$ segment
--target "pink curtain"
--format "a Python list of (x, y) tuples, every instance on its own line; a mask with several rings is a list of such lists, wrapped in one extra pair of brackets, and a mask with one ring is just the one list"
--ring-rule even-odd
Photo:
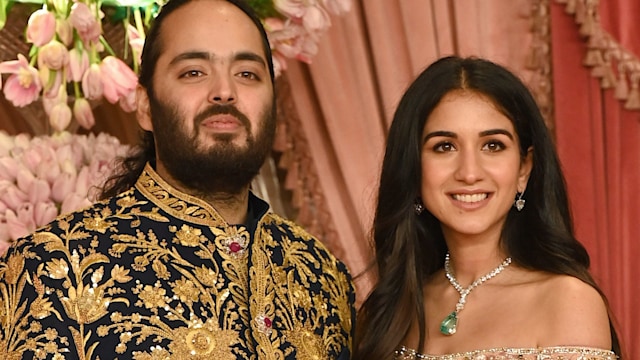
[[(608, 296), (627, 350), (627, 359), (640, 359), (640, 331), (636, 325), (640, 319), (640, 312), (634, 299), (640, 294), (640, 284), (636, 277), (640, 272), (640, 263), (636, 260), (640, 250), (638, 242), (640, 212), (638, 192), (640, 183), (640, 110), (624, 110), (626, 101), (616, 99), (616, 86), (603, 88), (602, 77), (594, 77), (592, 68), (581, 65), (586, 58), (588, 45), (585, 37), (580, 35), (580, 24), (576, 24), (574, 14), (566, 13), (567, 7), (556, 3), (551, 7), (552, 21), (552, 46), (555, 98), (556, 132), (558, 149), (566, 172), (578, 238), (586, 245), (592, 258), (592, 271)], [(637, 59), (640, 54), (640, 43), (633, 35), (640, 33), (640, 4), (636, 1), (609, 0), (601, 2), (598, 8), (600, 16), (602, 30), (608, 33), (622, 46), (634, 54)]]

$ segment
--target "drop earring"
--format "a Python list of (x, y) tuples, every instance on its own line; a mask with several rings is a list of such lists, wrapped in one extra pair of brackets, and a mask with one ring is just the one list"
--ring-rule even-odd
[(414, 211), (416, 215), (420, 215), (425, 209), (424, 206), (419, 199), (416, 199), (415, 203), (414, 204)]
[(524, 193), (524, 190), (523, 192), (519, 192), (517, 195), (518, 197), (516, 201), (515, 199), (514, 205), (519, 212), (524, 208), (526, 202), (522, 197)]

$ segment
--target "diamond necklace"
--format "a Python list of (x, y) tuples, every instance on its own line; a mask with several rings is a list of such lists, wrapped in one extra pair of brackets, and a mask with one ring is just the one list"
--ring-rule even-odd
[(440, 332), (445, 335), (452, 335), (456, 333), (458, 320), (457, 316), (464, 308), (468, 294), (475, 288), (494, 277), (504, 270), (512, 261), (511, 257), (507, 257), (500, 265), (487, 274), (477, 279), (467, 288), (463, 288), (458, 282), (452, 272), (450, 265), (450, 255), (448, 252), (445, 257), (444, 268), (446, 277), (454, 288), (460, 293), (460, 297), (457, 303), (454, 311), (447, 316), (445, 318), (441, 323), (440, 328)]

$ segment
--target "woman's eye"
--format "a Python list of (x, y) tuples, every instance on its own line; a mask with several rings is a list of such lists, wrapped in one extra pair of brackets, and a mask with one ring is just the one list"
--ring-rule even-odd
[(436, 152), (447, 152), (454, 151), (455, 149), (454, 145), (452, 143), (446, 142), (442, 142), (437, 144), (432, 148)]
[(505, 149), (505, 145), (502, 142), (498, 141), (493, 141), (489, 142), (483, 146), (483, 150), (486, 150), (491, 152), (495, 152), (500, 151)]

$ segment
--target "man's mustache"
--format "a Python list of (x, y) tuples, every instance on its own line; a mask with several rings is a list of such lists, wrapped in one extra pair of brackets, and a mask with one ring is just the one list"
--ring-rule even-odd
[(200, 124), (203, 121), (212, 116), (224, 114), (234, 116), (247, 130), (251, 130), (251, 125), (250, 121), (247, 116), (240, 111), (233, 105), (212, 105), (200, 113), (195, 116), (194, 121), (196, 126)]

